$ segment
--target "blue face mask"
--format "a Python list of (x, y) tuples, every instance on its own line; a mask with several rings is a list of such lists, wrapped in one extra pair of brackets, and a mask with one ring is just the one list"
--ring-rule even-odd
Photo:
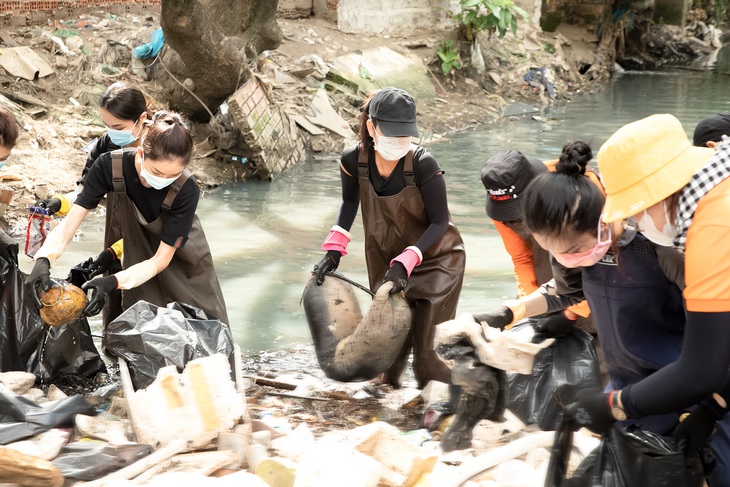
[(144, 164), (144, 157), (143, 155), (141, 166), (141, 175), (149, 185), (153, 188), (157, 190), (161, 190), (171, 185), (178, 177), (169, 178), (165, 178), (157, 176), (152, 175), (145, 169)]
[(124, 147), (136, 141), (138, 139), (133, 135), (133, 131), (138, 121), (138, 119), (130, 130), (117, 130), (107, 127), (107, 133), (112, 143), (120, 147)]

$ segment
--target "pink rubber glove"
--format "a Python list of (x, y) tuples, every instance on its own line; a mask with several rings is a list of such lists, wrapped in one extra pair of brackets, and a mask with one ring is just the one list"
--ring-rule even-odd
[(350, 233), (337, 225), (334, 225), (329, 234), (322, 245), (322, 249), (326, 251), (334, 250), (340, 252), (343, 256), (347, 254), (346, 248), (351, 239)]
[(409, 278), (414, 268), (422, 262), (422, 255), (420, 251), (417, 247), (413, 246), (409, 246), (398, 256), (391, 260), (390, 265), (391, 267), (394, 262), (400, 262), (405, 268)]

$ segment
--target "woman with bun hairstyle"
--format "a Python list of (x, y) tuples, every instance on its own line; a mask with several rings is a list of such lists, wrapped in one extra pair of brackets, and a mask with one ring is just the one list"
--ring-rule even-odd
[[(591, 149), (581, 140), (565, 146), (556, 167), (556, 172), (538, 175), (526, 189), (523, 204), (523, 220), (537, 242), (551, 254), (554, 280), (527, 297), (507, 302), (495, 311), (474, 317), (479, 321), (502, 328), (508, 327), (520, 319), (558, 310), (583, 298), (588, 301), (593, 319), (604, 353), (604, 362), (609, 376), (608, 391), (617, 390), (645, 378), (677, 358), (681, 351), (685, 322), (682, 292), (684, 282), (682, 257), (672, 250), (652, 242), (652, 235), (643, 235), (633, 217), (607, 225), (601, 219), (605, 198), (594, 182), (585, 176), (585, 167), (592, 157)], [(635, 422), (658, 434), (669, 434), (676, 425), (682, 410), (647, 417)]]
[[(122, 290), (122, 309), (126, 309), (141, 299), (160, 306), (176, 301), (201, 308), (208, 316), (228, 323), (228, 317), (207, 241), (195, 212), (201, 191), (187, 167), (192, 157), (193, 145), (192, 137), (183, 120), (178, 114), (162, 111), (155, 114), (139, 146), (108, 152), (99, 156), (87, 175), (83, 189), (67, 216), (49, 235), (35, 257), (35, 265), (26, 282), (30, 287), (39, 307), (38, 288), (46, 290), (50, 287), (50, 266), (63, 252), (89, 211), (95, 208), (106, 194), (107, 201), (105, 241), (106, 247), (124, 237), (125, 249), (122, 270), (85, 282), (83, 289), (93, 292), (84, 314), (91, 316), (100, 312), (110, 294), (118, 289)], [(116, 316), (105, 316), (105, 325)]]

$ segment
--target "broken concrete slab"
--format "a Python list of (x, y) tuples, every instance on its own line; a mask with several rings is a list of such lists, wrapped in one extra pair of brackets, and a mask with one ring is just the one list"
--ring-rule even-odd
[(356, 138), (355, 134), (348, 124), (335, 110), (330, 103), (328, 98), (327, 93), (324, 89), (319, 89), (312, 100), (311, 107), (315, 115), (313, 116), (306, 116), (306, 119), (313, 124), (326, 128), (345, 138)]
[(436, 92), (426, 67), (418, 56), (407, 54), (401, 54), (385, 46), (365, 50), (361, 53), (348, 54), (334, 59), (331, 63), (337, 74), (358, 85), (363, 93), (369, 93), (388, 86), (394, 86), (408, 91), (414, 98), (417, 104), (420, 105), (435, 98)]
[(312, 123), (307, 120), (304, 116), (300, 115), (289, 115), (295, 122), (298, 125), (309, 133), (313, 135), (323, 135), (326, 133), (320, 129)]
[(4, 48), (0, 49), (0, 65), (9, 73), (14, 76), (20, 77), (31, 81), (53, 74), (53, 70), (49, 64), (45, 61), (34, 51), (29, 47), (24, 46), (20, 47)]

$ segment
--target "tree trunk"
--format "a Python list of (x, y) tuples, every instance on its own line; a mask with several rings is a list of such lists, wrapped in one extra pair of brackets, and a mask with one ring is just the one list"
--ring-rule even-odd
[[(282, 34), (276, 20), (277, 0), (162, 0), (161, 11), (161, 24), (164, 33), (166, 46), (161, 56), (163, 67), (157, 69), (157, 81), (166, 89), (170, 105), (192, 119), (204, 121), (210, 117), (208, 111), (215, 112), (219, 105), (250, 77), (250, 66), (262, 51), (276, 48), (281, 44)], [(185, 84), (206, 105), (207, 109), (179, 84), (188, 79), (193, 81)], [(170, 73), (180, 81), (172, 79)]]

